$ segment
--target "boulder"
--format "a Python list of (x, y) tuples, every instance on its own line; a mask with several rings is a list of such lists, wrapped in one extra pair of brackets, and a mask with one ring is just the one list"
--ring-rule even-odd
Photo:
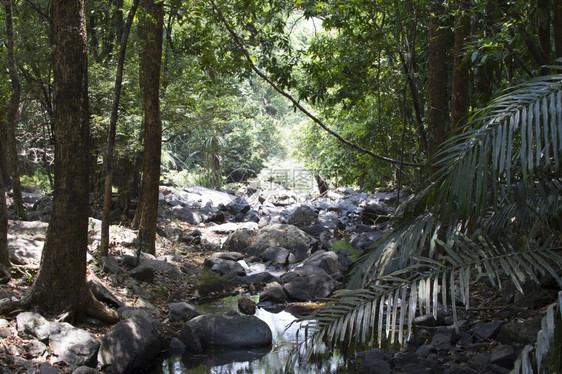
[(316, 224), (318, 220), (318, 214), (315, 210), (310, 207), (306, 205), (301, 205), (291, 212), (288, 218), (287, 223), (298, 227), (306, 226), (310, 226)]
[(291, 262), (295, 263), (293, 254), (293, 258), (290, 258), (292, 255), (288, 249), (281, 247), (270, 247), (265, 249), (262, 254), (262, 258), (267, 261), (271, 261), (272, 263), (282, 265), (286, 265)]
[(331, 275), (342, 271), (342, 266), (340, 265), (338, 256), (335, 252), (320, 250), (315, 252), (308, 258), (303, 262), (303, 265), (309, 265), (316, 266), (324, 270), (327, 274)]
[(516, 354), (514, 348), (510, 345), (505, 345), (501, 344), (493, 348), (490, 355), (490, 363), (503, 367), (507, 369), (513, 369), (515, 360), (516, 358)]
[(322, 269), (316, 266), (308, 265), (293, 269), (293, 270), (280, 279), (288, 282), (283, 286), (290, 299), (298, 301), (308, 301), (320, 299), (328, 297), (336, 288), (339, 284)]
[(242, 197), (236, 197), (236, 198), (228, 203), (225, 207), (228, 212), (234, 216), (241, 214), (243, 215), (248, 212), (251, 208), (247, 201)]
[(185, 321), (193, 318), (201, 314), (196, 310), (194, 306), (188, 303), (184, 302), (176, 302), (169, 305), (169, 317), (172, 322)]
[(135, 315), (128, 319), (121, 321), (117, 324), (101, 339), (101, 343), (98, 354), (98, 360), (102, 369), (106, 374), (129, 373), (133, 373), (151, 363), (152, 363), (165, 347), (163, 340), (160, 335), (154, 321), (138, 315)]
[(204, 261), (204, 266), (222, 275), (228, 274), (230, 273), (234, 273), (238, 275), (246, 275), (245, 271), (241, 264), (236, 261), (226, 259), (218, 258), (206, 258)]
[(361, 213), (361, 217), (364, 223), (369, 225), (382, 223), (390, 220), (391, 210), (388, 208), (380, 204), (375, 203), (373, 204), (366, 205)]
[(66, 363), (73, 369), (80, 366), (95, 366), (96, 362), (96, 357), (100, 343), (96, 337), (87, 331), (77, 328), (65, 322), (50, 322), (50, 328), (49, 343), (51, 354), (51, 363), (61, 362), (62, 361)]
[(123, 272), (116, 259), (112, 256), (102, 256), (100, 263), (101, 261), (102, 270), (107, 273), (114, 274), (119, 274)]
[(274, 282), (267, 285), (260, 294), (259, 299), (259, 303), (278, 304), (285, 304), (287, 301), (287, 296), (281, 284), (277, 282)]
[(17, 324), (17, 328), (18, 332), (28, 334), (33, 336), (37, 338), (42, 341), (46, 341), (49, 337), (50, 333), (50, 322), (38, 313), (30, 312), (23, 312), (18, 314), (16, 318)]
[(214, 348), (218, 347), (229, 348), (244, 348), (251, 347), (268, 346), (272, 344), (272, 332), (267, 324), (256, 316), (226, 315), (201, 315), (185, 323), (181, 330), (181, 334), (185, 344), (189, 347), (193, 345), (193, 341), (185, 341), (190, 334), (198, 340), (203, 348)]
[(223, 247), (230, 251), (243, 252), (263, 258), (264, 252), (271, 247), (282, 247), (287, 249), (294, 257), (292, 262), (298, 262), (304, 260), (312, 250), (316, 248), (318, 242), (312, 237), (296, 227), (291, 225), (279, 224), (274, 224), (263, 228), (254, 233), (244, 232), (237, 231), (228, 238)]

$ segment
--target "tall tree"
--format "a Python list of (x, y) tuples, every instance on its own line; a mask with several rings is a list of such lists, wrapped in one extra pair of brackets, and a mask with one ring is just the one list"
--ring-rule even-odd
[(468, 59), (465, 58), (465, 49), (470, 33), (470, 0), (457, 0), (457, 12), (456, 23), (454, 33), (454, 59), (452, 76), (451, 115), (451, 129), (454, 130), (462, 125), (466, 120), (468, 114), (469, 104), (469, 94), (468, 90), (469, 78), (469, 66)]
[(38, 305), (45, 311), (53, 314), (68, 313), (73, 317), (80, 317), (85, 314), (108, 321), (116, 321), (118, 317), (116, 312), (109, 309), (94, 298), (86, 283), (86, 257), (88, 242), (88, 214), (89, 210), (88, 187), (89, 127), (87, 69), (87, 51), (84, 6), (83, 0), (54, 0), (52, 4), (51, 24), (54, 44), (53, 58), (54, 74), (54, 105), (55, 177), (52, 212), (41, 260), (41, 267), (30, 293), (21, 303), (27, 307)]
[(105, 172), (104, 195), (104, 203), (102, 217), (102, 222), (100, 246), (100, 257), (108, 255), (109, 245), (109, 236), (110, 214), (112, 202), (112, 188), (113, 156), (115, 145), (118, 112), (121, 95), (124, 65), (128, 38), (131, 26), (137, 10), (138, 6), (140, 0), (134, 0), (128, 14), (124, 28), (119, 35), (121, 36), (115, 81), (113, 101), (108, 134), (107, 149), (104, 160)]
[(18, 163), (16, 132), (17, 115), (20, 103), (21, 91), (21, 85), (17, 70), (15, 57), (14, 38), (12, 7), (12, 0), (3, 0), (6, 17), (6, 33), (8, 68), (12, 87), (12, 91), (9, 103), (7, 109), (7, 123), (9, 166), (13, 191), (13, 198), (16, 215), (21, 219), (25, 219), (25, 213), (23, 203), (22, 193)]
[(141, 87), (143, 91), (144, 105), (144, 132), (143, 173), (140, 200), (140, 205), (136, 212), (135, 219), (139, 224), (139, 250), (153, 254), (155, 253), (155, 246), (158, 206), (161, 152), (162, 127), (159, 96), (160, 88), (160, 73), (162, 53), (163, 19), (163, 3), (158, 0), (144, 0), (143, 5), (145, 13), (142, 19), (141, 31), (143, 36), (143, 44), (141, 60)]
[(430, 0), (430, 17), (428, 29), (428, 87), (427, 100), (428, 112), (427, 116), (428, 138), (428, 152), (430, 164), (432, 163), (434, 154), (441, 144), (447, 139), (449, 118), (448, 73), (447, 52), (449, 45), (449, 34), (446, 21), (446, 9), (442, 0)]

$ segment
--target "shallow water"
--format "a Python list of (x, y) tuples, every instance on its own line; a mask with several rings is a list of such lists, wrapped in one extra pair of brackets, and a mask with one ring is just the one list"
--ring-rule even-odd
[[(217, 350), (207, 351), (202, 354), (194, 355), (186, 352), (183, 356), (173, 356), (163, 361), (161, 374), (183, 374), (187, 373), (200, 374), (255, 374), (268, 374), (283, 373), (292, 351), (302, 344), (304, 331), (298, 324), (294, 315), (284, 310), (273, 312), (262, 308), (258, 308), (255, 315), (267, 323), (271, 329), (273, 340), (273, 347), (237, 350)], [(315, 363), (301, 360), (295, 364), (295, 372), (306, 373), (342, 373), (340, 369), (343, 365), (343, 361), (336, 358), (328, 358), (320, 362)], [(199, 312), (214, 313), (225, 313), (231, 310), (238, 310), (237, 303), (239, 298), (248, 296), (241, 295), (226, 298), (204, 305), (198, 306)], [(258, 302), (258, 296), (249, 296), (254, 301)]]

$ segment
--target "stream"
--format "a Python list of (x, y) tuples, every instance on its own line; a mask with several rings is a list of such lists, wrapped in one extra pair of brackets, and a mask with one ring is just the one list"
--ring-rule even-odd
[[(187, 373), (200, 374), (229, 374), (233, 373), (240, 374), (264, 374), (283, 373), (291, 353), (303, 340), (304, 329), (299, 331), (299, 324), (295, 322), (297, 317), (285, 310), (273, 311), (257, 307), (255, 315), (267, 323), (272, 331), (273, 342), (271, 347), (237, 350), (209, 350), (200, 355), (187, 352), (182, 356), (172, 356), (162, 361), (162, 374), (183, 374)], [(343, 359), (336, 357), (329, 357), (324, 360), (317, 362), (301, 360), (295, 364), (295, 372), (312, 373), (342, 373)], [(205, 305), (198, 306), (198, 311), (206, 313), (225, 313), (232, 310), (238, 311), (237, 303), (240, 297), (248, 297), (257, 303), (259, 296), (238, 295), (221, 299)]]

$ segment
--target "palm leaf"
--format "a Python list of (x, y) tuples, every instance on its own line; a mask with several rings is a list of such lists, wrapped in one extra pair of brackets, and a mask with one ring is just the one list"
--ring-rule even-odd
[[(337, 292), (331, 300), (306, 319), (314, 332), (307, 340), (306, 348), (313, 351), (325, 343), (328, 349), (339, 348), (346, 352), (365, 347), (376, 341), (379, 346), (396, 341), (402, 343), (412, 332), (415, 312), (436, 314), (439, 298), (445, 310), (451, 309), (456, 324), (458, 305), (469, 306), (471, 278), (486, 275), (492, 284), (501, 287), (502, 278), (507, 277), (523, 292), (521, 284), (529, 279), (537, 282), (547, 274), (552, 275), (562, 289), (559, 265), (562, 261), (560, 250), (562, 237), (558, 223), (561, 210), (562, 182), (560, 178), (560, 163), (562, 147), (562, 75), (555, 74), (534, 79), (515, 87), (493, 101), (487, 108), (477, 111), (463, 131), (450, 139), (440, 151), (434, 183), (398, 209), (395, 228), (386, 234), (353, 264), (347, 274), (347, 289)], [(521, 368), (531, 365), (526, 358), (521, 360)], [(562, 70), (561, 65), (552, 69)]]

